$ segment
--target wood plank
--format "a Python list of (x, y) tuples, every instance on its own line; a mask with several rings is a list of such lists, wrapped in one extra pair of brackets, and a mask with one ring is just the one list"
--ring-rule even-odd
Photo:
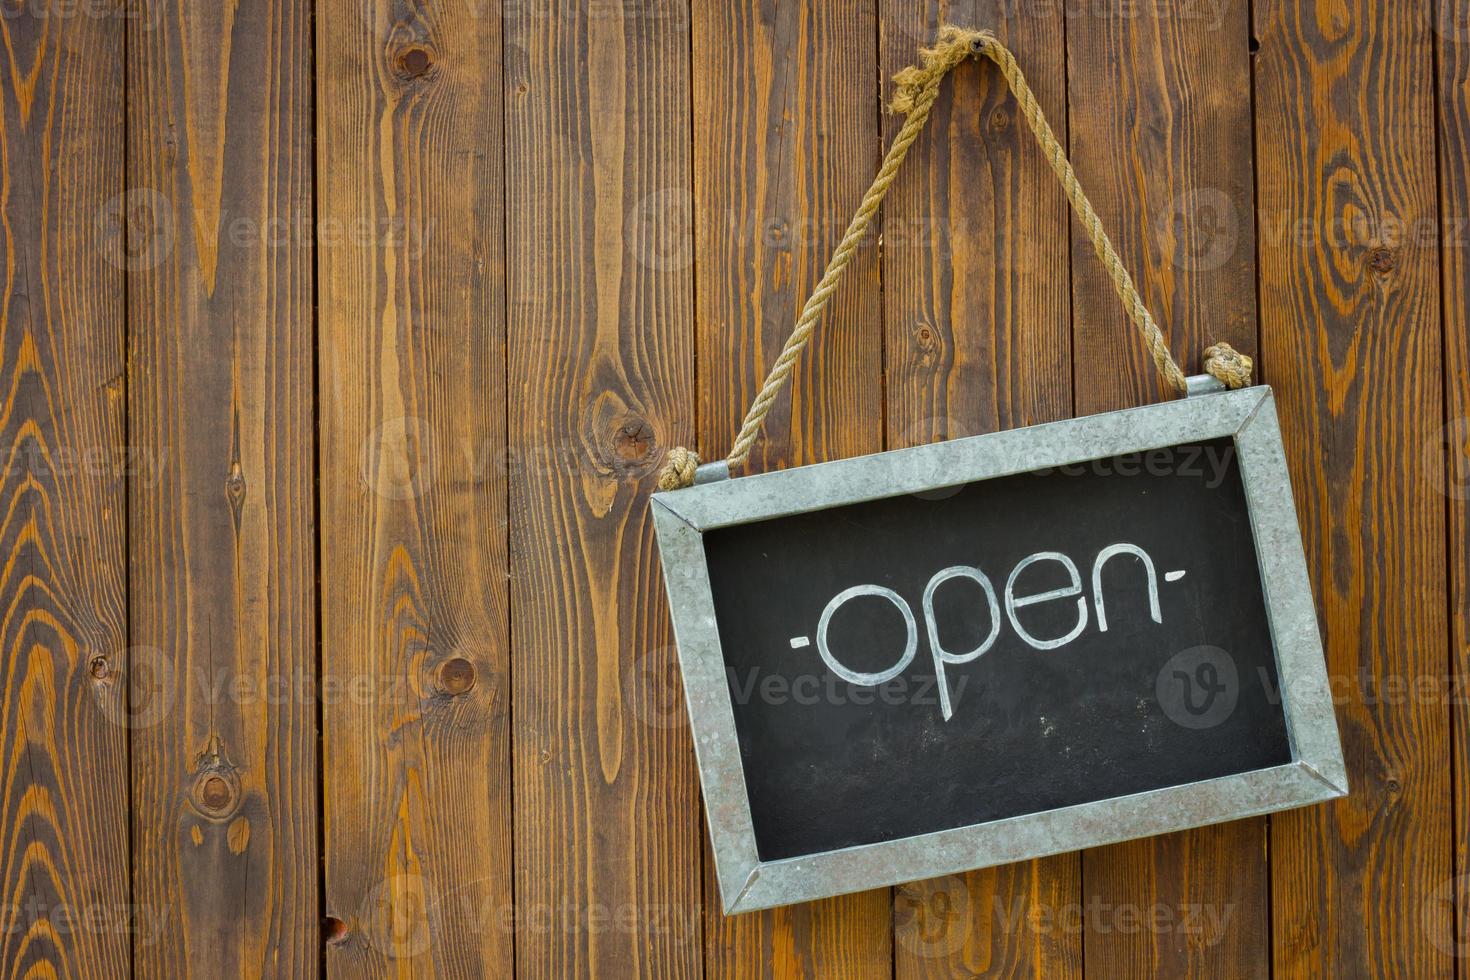
[[(128, 389), (131, 437), (143, 459), (162, 460), (155, 480), (130, 482), (133, 698), (160, 697), (159, 711), (133, 732), (134, 900), (168, 912), (166, 927), (154, 941), (135, 936), (134, 967), (143, 976), (315, 975), (319, 961), (316, 756), (312, 346), (310, 4), (304, 0), (252, 0), (224, 6), (157, 0), (139, 6), (128, 22), (128, 165), (131, 217), (153, 235), (130, 260)], [(155, 668), (151, 679), (136, 672), (139, 660)]]
[[(1464, 162), (1470, 158), (1470, 9), (1447, 0), (1437, 6), (1434, 39), (1438, 72), (1439, 196), (1439, 230), (1441, 250), (1445, 396), (1443, 440), (1426, 448), (1428, 472), (1447, 500), (1451, 649), (1449, 684), (1443, 689), (1451, 695), (1453, 744), (1451, 812), (1454, 818), (1453, 880), (1436, 885), (1430, 896), (1434, 906), (1427, 914), (1426, 937), (1437, 952), (1459, 959), (1458, 976), (1470, 975), (1463, 958), (1470, 955), (1470, 828), (1470, 680), (1470, 253), (1470, 176)], [(1442, 469), (1435, 478), (1435, 449), (1444, 450)]]
[[(878, 117), (871, 81), (878, 67), (873, 0), (851, 0), (819, 5), (726, 0), (695, 5), (693, 38), (696, 249), (692, 253), (697, 289), (700, 418), (698, 446), (712, 460), (726, 454), (758, 389), (872, 178), (879, 156)], [(877, 250), (869, 246), (849, 268), (788, 386), (767, 418), (747, 473), (873, 452), (882, 449), (882, 342)], [(891, 972), (891, 903), (888, 889), (734, 917), (721, 914), (712, 858), (706, 862), (706, 972), (708, 976), (888, 976)]]
[[(1254, 296), (1249, 40), (1246, 4), (1236, 1), (1213, 10), (1113, 1), (1068, 24), (1067, 40), (1072, 160), (1083, 185), (1187, 374), (1199, 373), (1202, 348), (1219, 339), (1254, 355), (1257, 329)], [(1079, 416), (1177, 397), (1159, 375), (1081, 228), (1073, 228), (1073, 292)]]
[(510, 397), (511, 497), (516, 903), (528, 924), (517, 933), (516, 972), (532, 977), (583, 975), (688, 977), (701, 971), (699, 816), (692, 746), (679, 724), (672, 643), (646, 502), (664, 446), (690, 443), (694, 424), (692, 279), (687, 260), (690, 181), (689, 8), (682, 2), (657, 0), (640, 4), (505, 5), (507, 295)]
[[(1198, 373), (1202, 348), (1221, 340), (1248, 354), (1256, 353), (1248, 11), (1244, 0), (1212, 5), (1131, 4), (1118, 0), (1090, 7), (1088, 16), (1069, 20), (1067, 35), (1071, 153), (1078, 175), (1186, 373)], [(1087, 851), (1083, 867), (1086, 971), (1106, 976), (1266, 976), (1269, 969), (1266, 821), (1259, 818)], [(1077, 413), (1086, 415), (1175, 396), (1161, 380), (1085, 236), (1074, 223), (1072, 252)]]
[(129, 971), (130, 931), (147, 934), (161, 908), (141, 909), (136, 924), (129, 918), (125, 564), (126, 459), (123, 395), (122, 107), (123, 24), (115, 18), (55, 17), (47, 7), (6, 7), (0, 26), (0, 242), (0, 444), (4, 453), (0, 511), (0, 657), (5, 665), (0, 700), (0, 854), (0, 962), (9, 976), (119, 977)]
[[(885, 206), (883, 272), (886, 333), (888, 445), (895, 448), (1067, 418), (1072, 406), (1066, 200), (997, 69), (986, 60), (954, 71)], [(895, 893), (896, 972), (899, 977), (1010, 976), (1078, 977), (1081, 971), (1080, 934), (1061, 925), (1060, 913), (1078, 901), (1080, 860), (1076, 854), (1060, 856), (904, 886)], [(932, 40), (941, 22), (993, 29), (1013, 50), (1060, 139), (1067, 138), (1062, 6), (1022, 10), (1002, 0), (951, 4), (886, 2), (882, 5), (885, 79), (916, 59), (917, 47)], [(885, 116), (889, 139), (902, 119)]]
[(510, 976), (512, 961), (508, 573), (506, 530), (504, 294), (503, 290), (501, 40), (498, 8), (443, 0), (408, 5), (328, 0), (318, 6), (318, 183), (320, 198), (321, 433), (322, 587), (327, 914), (331, 917), (326, 969), (335, 976)]
[(1262, 353), (1276, 395), (1338, 709), (1352, 795), (1334, 804), (1275, 816), (1271, 819), (1273, 972), (1276, 977), (1339, 975), (1449, 977), (1456, 963), (1425, 939), (1451, 928), (1452, 905), (1440, 899), (1452, 875), (1450, 707), (1443, 698), (1414, 696), (1415, 684), (1447, 681), (1446, 499), (1435, 485), (1443, 464), (1443, 400), (1438, 237), (1423, 230), (1436, 227), (1433, 43), (1429, 18), (1412, 6), (1375, 0), (1355, 0), (1327, 10), (1305, 1), (1257, 5), (1256, 106)]

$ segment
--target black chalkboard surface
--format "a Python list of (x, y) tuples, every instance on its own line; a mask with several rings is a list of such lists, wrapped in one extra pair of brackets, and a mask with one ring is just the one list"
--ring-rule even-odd
[[(1224, 438), (712, 530), (703, 539), (759, 858), (768, 861), (880, 842), (1286, 764), (1291, 758), (1251, 524), (1233, 441)], [(935, 641), (951, 658), (936, 671)]]

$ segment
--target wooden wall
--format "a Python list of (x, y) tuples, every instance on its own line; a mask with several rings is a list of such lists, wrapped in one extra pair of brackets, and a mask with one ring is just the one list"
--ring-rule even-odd
[[(1461, 1), (820, 0), (0, 0), (0, 935), (4, 976), (780, 976), (1470, 976), (1470, 588), (1470, 7)], [(1012, 46), (1126, 261), (1186, 367), (1215, 339), (1249, 351), (1276, 390), (1351, 778), (1352, 796), (1325, 806), (736, 918), (721, 916), (646, 500), (666, 448), (683, 443), (720, 456), (895, 131), (887, 81), (945, 21), (992, 28)], [(955, 72), (751, 460), (765, 470), (1091, 413), (1167, 397), (993, 67), (972, 63)]]

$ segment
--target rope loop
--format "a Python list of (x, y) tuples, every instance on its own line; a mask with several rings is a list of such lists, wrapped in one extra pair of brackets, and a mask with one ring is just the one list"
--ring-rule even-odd
[(1203, 353), (1203, 370), (1217, 379), (1233, 390), (1251, 385), (1253, 361), (1250, 357), (1236, 350), (1229, 343), (1219, 342), (1205, 349)]
[(664, 467), (660, 472), (657, 485), (660, 491), (665, 491), (684, 488), (693, 484), (696, 471), (701, 462), (698, 454), (684, 447), (677, 446), (670, 449), (666, 456)]
[[(746, 462), (763, 422), (792, 371), (821, 314), (867, 232), (904, 159), (930, 115), (944, 77), (967, 58), (984, 56), (997, 65), (1096, 253), (1108, 274), (1128, 316), (1134, 322), (1159, 372), (1170, 386), (1182, 393), (1187, 391), (1186, 377), (1168, 350), (1167, 342), (1106, 233), (1012, 53), (993, 33), (947, 25), (940, 28), (934, 46), (920, 50), (918, 63), (895, 74), (896, 90), (888, 108), (905, 118), (876, 175), (833, 254), (824, 273), (800, 312), (792, 331), (746, 415), (726, 461), (732, 469)], [(1251, 360), (1224, 343), (1207, 348), (1205, 369), (1231, 387), (1249, 385)], [(657, 483), (662, 491), (692, 485), (700, 457), (684, 447), (672, 448)]]

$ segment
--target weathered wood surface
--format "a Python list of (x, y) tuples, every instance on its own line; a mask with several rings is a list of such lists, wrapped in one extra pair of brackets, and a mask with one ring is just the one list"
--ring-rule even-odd
[[(810, 5), (726, 1), (694, 5), (694, 250), (689, 256), (697, 283), (700, 445), (710, 456), (726, 454), (749, 405), (869, 183), (878, 158), (878, 118), (869, 89), (853, 81), (872, 78), (877, 69), (874, 4), (869, 0)], [(792, 377), (789, 391), (768, 416), (750, 463), (752, 472), (880, 451), (883, 447), (881, 299), (876, 243), (870, 240), (848, 268), (841, 292), (831, 300), (818, 335)], [(786, 909), (726, 918), (715, 900), (706, 902), (706, 973), (710, 976), (889, 976), (892, 962), (889, 890), (881, 889)], [(719, 891), (710, 860), (703, 889), (713, 899)]]
[[(886, 203), (883, 230), (883, 303), (886, 338), (886, 415), (888, 447), (897, 448), (1066, 418), (1072, 413), (1067, 202), (997, 69), (987, 61), (956, 70)], [(901, 978), (1036, 975), (1059, 978), (1081, 976), (1081, 934), (1057, 926), (1057, 912), (1079, 902), (1081, 859), (1073, 854), (899, 887), (895, 892), (895, 974)], [(1061, 140), (1067, 137), (1062, 14), (1059, 7), (1020, 15), (1012, 4), (986, 1), (947, 6), (889, 1), (882, 3), (885, 80), (914, 60), (916, 45), (933, 36), (943, 19), (992, 26), (1007, 45), (1024, 54), (1023, 70)], [(890, 140), (902, 120), (889, 114), (885, 131)]]
[[(1256, 353), (1249, 45), (1247, 4), (1137, 4), (1111, 0), (1068, 22), (1068, 92), (1072, 156), (1077, 173), (1186, 373), (1197, 373), (1204, 347), (1221, 340), (1252, 356)], [(1101, 976), (1196, 976), (1265, 977), (1269, 972), (1268, 879), (1264, 819), (1245, 820), (1091, 850), (1083, 856), (1085, 973)], [(1080, 415), (1173, 397), (1149, 358), (1089, 240), (1074, 223), (1072, 258), (1075, 408)], [(1157, 921), (1158, 925), (1137, 929), (1130, 921)]]
[(150, 0), (129, 20), (127, 82), (129, 231), (150, 236), (128, 260), (128, 433), (138, 457), (156, 461), (156, 473), (129, 481), (130, 652), (133, 698), (156, 697), (132, 728), (133, 902), (160, 911), (165, 924), (152, 940), (134, 936), (134, 971), (141, 976), (313, 975), (321, 958), (318, 937), (316, 671), (312, 297), (311, 4), (305, 0), (254, 0), (236, 5), (197, 5), (187, 0)]
[[(1160, 4), (905, 0), (563, 3), (480, 0), (14, 1), (0, 6), (0, 333), (4, 686), (0, 714), (0, 971), (9, 976), (851, 976), (1444, 976), (1465, 974), (1470, 753), (1470, 516), (1470, 259), (1470, 12), (1447, 0), (1429, 8), (1372, 0)], [(1219, 338), (1259, 355), (1259, 377), (1276, 387), (1354, 794), (1324, 807), (731, 919), (720, 914), (645, 498), (665, 449), (680, 443), (721, 455), (898, 125), (880, 102), (942, 20), (992, 27), (1010, 43), (1185, 369)], [(766, 428), (751, 464), (763, 470), (1037, 422), (1168, 397), (991, 65), (958, 69)]]
[(1468, 975), (1463, 958), (1470, 957), (1470, 784), (1470, 638), (1470, 169), (1465, 162), (1470, 159), (1470, 8), (1445, 1), (1436, 9), (1433, 41), (1438, 69), (1439, 213), (1433, 226), (1438, 233), (1442, 270), (1445, 400), (1442, 437), (1423, 446), (1423, 473), (1444, 494), (1448, 509), (1448, 583), (1450, 590), (1450, 673), (1442, 690), (1450, 695), (1452, 746), (1453, 880), (1434, 885), (1429, 897), (1427, 941), (1443, 956), (1459, 958), (1458, 975)]
[(506, 261), (510, 480), (515, 899), (524, 918), (516, 934), (516, 970), (525, 976), (698, 976), (702, 965), (700, 825), (693, 755), (677, 692), (672, 642), (647, 506), (663, 444), (688, 443), (694, 433), (694, 288), (687, 257), (690, 132), (689, 7), (674, 0), (630, 5), (505, 5)]
[(323, 732), (328, 972), (336, 976), (505, 976), (512, 963), (509, 589), (506, 532), (504, 292), (501, 213), (500, 17), (451, 0), (410, 6), (330, 0), (317, 5), (320, 382)]
[[(39, 11), (6, 7), (0, 28), (0, 235), (0, 515), (0, 679), (0, 961), (7, 976), (114, 977), (129, 971), (133, 928), (128, 916), (128, 765), (125, 535), (126, 531), (123, 309), (123, 23), (113, 18), (47, 18)], [(67, 909), (94, 912), (92, 927), (67, 928)], [(151, 915), (138, 934), (148, 935), (155, 921)]]
[(1348, 799), (1271, 818), (1273, 975), (1312, 977), (1345, 972), (1376, 976), (1449, 977), (1458, 966), (1433, 939), (1453, 934), (1452, 802), (1445, 535), (1443, 373), (1435, 137), (1433, 24), (1419, 9), (1382, 0), (1358, 0), (1329, 10), (1279, 3), (1257, 8), (1256, 110), (1262, 354), (1267, 378), (1274, 384), (1337, 705), (1351, 789)]

